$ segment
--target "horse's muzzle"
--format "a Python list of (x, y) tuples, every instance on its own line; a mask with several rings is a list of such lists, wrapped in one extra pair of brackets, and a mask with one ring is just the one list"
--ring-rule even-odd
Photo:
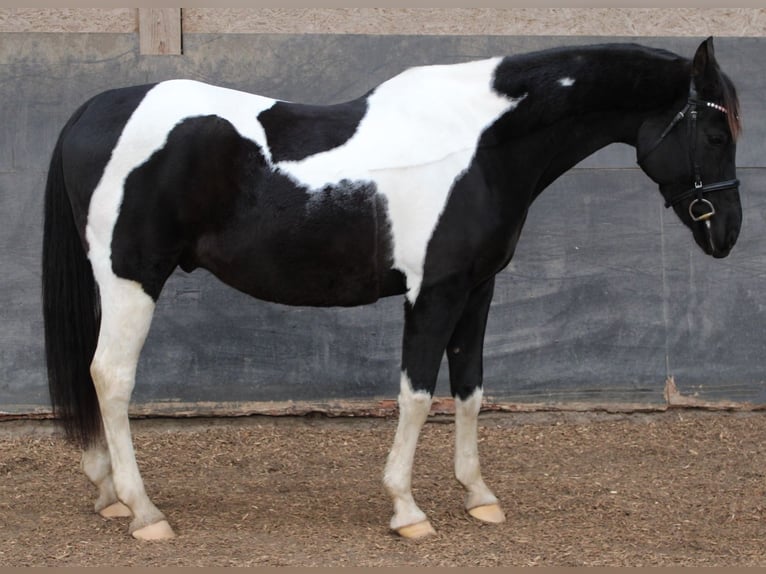
[(739, 224), (725, 225), (720, 228), (716, 226), (715, 218), (711, 218), (706, 220), (695, 222), (693, 232), (696, 243), (701, 247), (706, 254), (718, 259), (724, 258), (728, 256), (736, 243), (739, 233)]

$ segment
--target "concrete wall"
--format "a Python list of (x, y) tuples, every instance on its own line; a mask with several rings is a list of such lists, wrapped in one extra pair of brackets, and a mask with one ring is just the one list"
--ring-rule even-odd
[[(558, 180), (534, 205), (514, 261), (499, 278), (486, 341), (486, 385), (490, 400), (521, 403), (607, 403), (662, 404), (665, 379), (672, 374), (682, 392), (704, 398), (762, 403), (766, 397), (763, 357), (765, 225), (759, 194), (766, 186), (764, 165), (766, 40), (734, 35), (717, 39), (718, 58), (739, 87), (747, 129), (737, 154), (746, 216), (740, 244), (727, 260), (706, 259), (672, 215), (664, 210), (657, 191), (636, 167), (632, 149), (616, 145), (597, 154)], [(84, 98), (110, 87), (178, 77), (194, 78), (285, 99), (330, 103), (357, 96), (406, 67), (528, 51), (555, 45), (604, 41), (604, 36), (524, 35), (503, 33), (460, 33), (452, 26), (471, 11), (450, 12), (447, 35), (429, 32), (439, 23), (433, 12), (417, 32), (389, 33), (422, 12), (379, 10), (377, 30), (349, 33), (351, 11), (318, 34), (297, 34), (286, 17), (279, 33), (218, 33), (244, 20), (243, 13), (184, 10), (184, 55), (141, 57), (135, 27), (135, 11), (69, 12), (66, 31), (104, 18), (118, 31), (39, 32), (44, 12), (3, 10), (0, 16), (0, 119), (7, 135), (0, 142), (0, 281), (0, 412), (28, 412), (47, 408), (38, 289), (42, 193), (49, 155), (60, 126)], [(177, 272), (164, 291), (141, 363), (135, 396), (140, 408), (163, 413), (186, 408), (247, 410), (253, 402), (300, 400), (323, 404), (344, 399), (394, 399), (397, 393), (402, 300), (395, 298), (357, 309), (296, 309), (252, 300), (226, 287), (201, 270), (189, 275)], [(640, 38), (645, 43), (690, 55), (701, 38), (690, 36)], [(306, 11), (293, 18), (340, 17), (341, 11)], [(717, 12), (727, 24), (745, 13), (737, 9)], [(263, 11), (252, 11), (247, 30), (262, 26)], [(499, 13), (476, 10), (476, 19), (488, 18)], [(635, 40), (630, 34), (607, 37), (611, 41)], [(447, 394), (444, 368), (438, 393)], [(763, 16), (762, 9), (748, 12), (751, 21)]]

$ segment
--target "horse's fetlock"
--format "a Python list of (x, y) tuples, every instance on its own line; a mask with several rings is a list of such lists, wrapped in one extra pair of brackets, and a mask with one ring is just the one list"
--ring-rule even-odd
[(111, 492), (105, 490), (100, 493), (94, 505), (94, 509), (96, 513), (99, 513), (106, 508), (118, 502), (118, 498), (114, 493), (112, 488)]
[(407, 492), (409, 487), (408, 480), (399, 473), (385, 472), (383, 479), (383, 485), (391, 496), (395, 496), (403, 492)]

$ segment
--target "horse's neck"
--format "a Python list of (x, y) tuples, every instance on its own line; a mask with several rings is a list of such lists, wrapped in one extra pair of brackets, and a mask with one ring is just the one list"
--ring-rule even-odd
[[(503, 118), (485, 134), (483, 145), (498, 163), (505, 161), (507, 177), (517, 180), (521, 172), (531, 185), (531, 200), (560, 175), (599, 149), (616, 142), (635, 145), (638, 129), (648, 115), (663, 109), (670, 109), (688, 90), (688, 61), (667, 54), (633, 47), (610, 47), (602, 49), (589, 48), (580, 50), (543, 52), (536, 57), (504, 60), (498, 68), (495, 87), (510, 96), (527, 94), (518, 109)], [(514, 158), (539, 157), (539, 161), (533, 164), (527, 159)]]
[(614, 113), (574, 119), (569, 122), (564, 122), (552, 129), (558, 132), (553, 138), (544, 137), (549, 142), (546, 149), (550, 159), (541, 172), (536, 184), (534, 196), (536, 196), (561, 175), (597, 151), (613, 143), (623, 143), (634, 145), (638, 129), (643, 121), (641, 116), (637, 114)]

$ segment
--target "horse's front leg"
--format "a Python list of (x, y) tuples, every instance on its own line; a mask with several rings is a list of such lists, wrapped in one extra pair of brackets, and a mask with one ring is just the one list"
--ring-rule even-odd
[(456, 417), (455, 474), (466, 491), (465, 508), (473, 516), (482, 521), (496, 523), (503, 522), (505, 517), (496, 497), (485, 484), (481, 474), (478, 449), (478, 418), (483, 396), (482, 380), (483, 376), (483, 344), (486, 324), (494, 287), (494, 277), (473, 290), (462, 315), (457, 324), (447, 347), (452, 395), (455, 399)]
[(406, 538), (418, 538), (432, 534), (434, 530), (424, 513), (415, 502), (411, 490), (411, 480), (414, 456), (420, 431), (429, 414), (441, 359), (450, 334), (465, 302), (465, 292), (447, 288), (432, 288), (421, 292), (415, 304), (405, 303), (405, 320), (402, 355), (401, 389), (398, 399), (399, 409), (398, 425), (393, 445), (388, 456), (384, 477), (384, 483), (393, 501), (394, 513), (390, 523), (391, 529)]

